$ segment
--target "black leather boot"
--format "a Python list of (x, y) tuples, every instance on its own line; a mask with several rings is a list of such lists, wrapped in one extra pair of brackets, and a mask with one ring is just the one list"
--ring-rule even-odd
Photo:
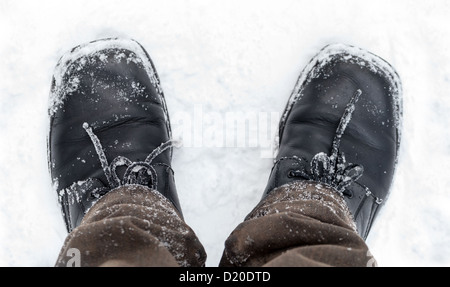
[(402, 111), (400, 79), (394, 69), (386, 62), (377, 56), (358, 48), (339, 44), (326, 46), (316, 55), (302, 72), (284, 111), (279, 125), (279, 147), (275, 162), (263, 199), (275, 188), (296, 180), (304, 180), (318, 182), (328, 185), (344, 197), (354, 218), (359, 233), (365, 240), (376, 216), (387, 197), (394, 174), (399, 149)]
[(150, 58), (142, 46), (134, 40), (112, 39), (103, 39), (76, 47), (62, 57), (56, 67), (51, 87), (49, 111), (50, 119), (50, 131), (48, 139), (48, 154), (49, 166), (54, 186), (57, 191), (66, 225), (69, 232), (79, 225), (87, 210), (101, 197), (113, 189), (125, 185), (134, 184), (147, 186), (158, 191), (172, 202), (181, 215), (181, 210), (176, 191), (173, 172), (171, 168), (172, 148), (170, 121), (164, 97), (156, 71)]

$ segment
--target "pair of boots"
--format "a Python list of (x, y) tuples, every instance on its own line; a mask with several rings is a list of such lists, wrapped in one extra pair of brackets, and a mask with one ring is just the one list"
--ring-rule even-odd
[[(115, 39), (103, 39), (76, 47), (62, 57), (56, 66), (50, 94), (50, 133), (48, 139), (49, 166), (68, 232), (77, 228), (90, 210), (95, 208), (105, 196), (127, 186), (154, 192), (165, 197), (182, 220), (182, 210), (178, 199), (171, 162), (173, 146), (169, 115), (158, 75), (148, 54), (140, 44), (133, 40)], [(366, 239), (376, 216), (387, 197), (394, 174), (400, 142), (401, 110), (401, 83), (395, 70), (386, 62), (377, 56), (356, 47), (337, 44), (324, 47), (309, 63), (301, 74), (283, 113), (279, 126), (279, 148), (272, 171), (260, 205), (273, 195), (273, 191), (297, 183), (318, 184), (331, 191), (345, 202), (360, 237)]]

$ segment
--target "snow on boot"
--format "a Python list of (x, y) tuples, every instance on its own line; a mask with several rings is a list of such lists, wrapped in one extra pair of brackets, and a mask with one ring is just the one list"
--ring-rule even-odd
[(56, 66), (51, 88), (49, 108), (50, 124), (50, 131), (48, 139), (48, 152), (49, 168), (62, 210), (66, 225), (69, 232), (79, 225), (86, 212), (98, 199), (113, 189), (123, 185), (134, 184), (147, 186), (158, 191), (171, 201), (181, 214), (171, 165), (172, 147), (170, 123), (165, 101), (158, 76), (151, 60), (144, 48), (134, 40), (114, 39), (103, 39), (76, 47), (62, 57)]
[(304, 180), (318, 182), (328, 185), (344, 197), (353, 216), (359, 234), (366, 239), (376, 216), (387, 197), (393, 178), (399, 150), (402, 112), (400, 79), (394, 69), (386, 62), (377, 56), (358, 48), (340, 44), (334, 44), (325, 47), (312, 59), (301, 74), (284, 111), (279, 126), (279, 145), (275, 161), (263, 199), (275, 188), (296, 180)]

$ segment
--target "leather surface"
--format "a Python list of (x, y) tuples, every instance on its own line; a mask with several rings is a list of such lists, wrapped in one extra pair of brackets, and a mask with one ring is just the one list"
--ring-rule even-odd
[(368, 60), (350, 53), (342, 52), (329, 57), (327, 61), (317, 61), (316, 65), (303, 73), (309, 73), (301, 85), (297, 99), (292, 105), (288, 105), (286, 113), (287, 118), (280, 123), (280, 143), (276, 161), (263, 198), (274, 188), (299, 179), (288, 175), (289, 171), (302, 167), (308, 170), (311, 159), (317, 154), (323, 152), (329, 155), (332, 150), (332, 144), (341, 118), (349, 102), (357, 90), (361, 90), (362, 93), (355, 105), (355, 109), (342, 137), (339, 151), (345, 154), (347, 162), (363, 166), (364, 175), (346, 189), (346, 200), (358, 226), (359, 232), (365, 239), (381, 202), (388, 195), (395, 169), (399, 143), (398, 118), (399, 109), (395, 93), (398, 88), (393, 86), (392, 77), (380, 69), (366, 67), (360, 63)]
[[(170, 125), (162, 93), (154, 83), (154, 76), (159, 81), (156, 75), (150, 75), (144, 63), (151, 62), (150, 58), (142, 59), (133, 51), (119, 47), (90, 51), (89, 45), (80, 48), (91, 52), (64, 63), (60, 62), (58, 66), (64, 65), (64, 75), (54, 75), (62, 79), (62, 84), (56, 88), (53, 80), (52, 93), (61, 93), (52, 96), (61, 98), (60, 104), (50, 118), (51, 124), (49, 139), (49, 162), (52, 178), (59, 192), (80, 181), (93, 180), (106, 186), (108, 182), (91, 139), (82, 125), (87, 122), (99, 140), (109, 163), (118, 156), (123, 156), (134, 162), (143, 161), (156, 148), (170, 139)], [(170, 199), (181, 213), (172, 172), (170, 168), (172, 150), (169, 149), (156, 157), (153, 161), (158, 174), (158, 183), (157, 190)], [(72, 211), (73, 225), (79, 224), (76, 213), (84, 214), (83, 205), (88, 195), (84, 195), (79, 204), (71, 205)], [(116, 170), (121, 179), (127, 167), (120, 165)], [(140, 53), (148, 56), (144, 49), (139, 45)], [(78, 52), (79, 48), (73, 48), (72, 53)], [(114, 41), (112, 38), (100, 41)], [(67, 198), (61, 201), (68, 204)]]

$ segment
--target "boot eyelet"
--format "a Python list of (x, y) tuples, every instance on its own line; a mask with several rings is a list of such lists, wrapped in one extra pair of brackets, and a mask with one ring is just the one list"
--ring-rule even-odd
[(343, 195), (348, 198), (350, 199), (353, 198), (353, 191), (349, 190), (344, 190)]
[(291, 170), (289, 171), (287, 176), (289, 177), (287, 178), (291, 178), (295, 177), (295, 171), (293, 170)]

